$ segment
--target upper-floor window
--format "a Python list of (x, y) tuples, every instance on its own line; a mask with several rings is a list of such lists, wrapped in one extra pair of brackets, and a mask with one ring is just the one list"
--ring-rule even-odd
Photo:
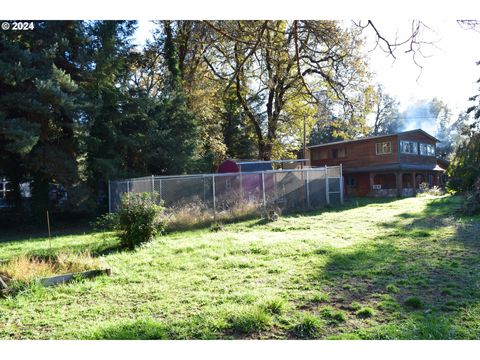
[(377, 155), (384, 154), (389, 154), (392, 152), (391, 149), (391, 142), (382, 142), (380, 143), (376, 143), (376, 153)]
[(418, 146), (417, 142), (407, 141), (401, 141), (400, 144), (401, 151), (402, 153), (411, 154), (418, 154)]
[(313, 153), (313, 160), (324, 160), (328, 158), (328, 154), (327, 150), (314, 150)]
[(420, 143), (419, 146), (420, 151), (420, 155), (425, 156), (435, 156), (435, 149), (434, 145), (422, 143)]
[(342, 158), (346, 157), (347, 153), (346, 148), (344, 147), (342, 148), (333, 148), (332, 151), (332, 158), (334, 159), (338, 158)]

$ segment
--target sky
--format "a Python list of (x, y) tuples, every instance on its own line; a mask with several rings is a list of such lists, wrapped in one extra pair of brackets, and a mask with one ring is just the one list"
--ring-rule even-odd
[[(376, 74), (375, 80), (385, 86), (385, 91), (399, 99), (403, 108), (420, 99), (429, 100), (436, 96), (448, 104), (455, 114), (468, 108), (472, 104), (467, 100), (479, 91), (479, 86), (476, 82), (480, 77), (480, 66), (475, 65), (480, 59), (480, 33), (473, 30), (465, 30), (460, 27), (455, 20), (426, 20), (425, 24), (433, 31), (425, 31), (424, 36), (425, 41), (433, 41), (433, 45), (422, 44), (422, 51), (425, 57), (418, 56), (417, 61), (424, 69), (420, 69), (413, 61), (411, 55), (404, 53), (405, 49), (398, 53), (396, 60), (386, 55), (379, 49), (370, 52), (370, 67)], [(409, 28), (409, 21), (383, 23), (385, 22), (375, 21), (376, 26), (383, 31), (393, 37), (397, 29), (402, 29), (404, 34)], [(398, 33), (402, 40), (402, 31)]]
[[(480, 59), (480, 32), (464, 29), (454, 20), (436, 20), (424, 20), (426, 26), (422, 34), (422, 39), (430, 44), (422, 44), (421, 49), (423, 56), (418, 55), (416, 61), (422, 68), (416, 65), (413, 60), (411, 54), (405, 53), (407, 48), (398, 48), (395, 59), (388, 55), (379, 48), (375, 48), (374, 35), (373, 31), (366, 29), (365, 34), (367, 38), (365, 51), (370, 60), (370, 69), (374, 74), (374, 82), (382, 84), (385, 92), (397, 98), (400, 103), (400, 110), (404, 111), (420, 100), (429, 101), (435, 97), (440, 99), (446, 103), (452, 111), (452, 121), (456, 120), (459, 113), (466, 110), (472, 103), (468, 99), (479, 92), (479, 84), (475, 82), (480, 78), (480, 65), (475, 65)], [(375, 25), (387, 39), (392, 40), (397, 36), (399, 40), (403, 40), (409, 35), (411, 26), (410, 20), (393, 21), (385, 21), (372, 19)], [(150, 37), (150, 33), (154, 26), (150, 21), (141, 20), (136, 35), (137, 42), (142, 43), (146, 38)], [(424, 119), (423, 123), (417, 125), (424, 127), (433, 132), (434, 128), (430, 119)], [(343, 23), (351, 24), (349, 20)]]

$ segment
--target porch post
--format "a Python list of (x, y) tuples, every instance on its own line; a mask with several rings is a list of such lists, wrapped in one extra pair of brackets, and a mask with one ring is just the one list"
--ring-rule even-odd
[(416, 193), (416, 175), (415, 171), (412, 171), (412, 182), (413, 194), (415, 197)]
[(397, 196), (400, 197), (402, 196), (403, 190), (403, 174), (401, 171), (397, 171), (396, 174), (396, 180)]
[(376, 175), (372, 172), (370, 172), (369, 175), (369, 183), (370, 191), (369, 191), (370, 193), (373, 192), (374, 179), (374, 175)]

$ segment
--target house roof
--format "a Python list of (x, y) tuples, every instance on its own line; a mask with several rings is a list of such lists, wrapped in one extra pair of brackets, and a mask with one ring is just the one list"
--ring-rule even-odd
[(333, 142), (322, 144), (308, 146), (307, 148), (314, 148), (328, 146), (333, 145), (350, 143), (355, 142), (365, 141), (373, 139), (378, 139), (386, 137), (404, 135), (419, 132), (428, 137), (436, 142), (440, 142), (441, 141), (421, 129), (414, 129), (416, 130), (411, 130), (392, 134), (373, 136), (356, 139), (350, 140), (345, 140)]

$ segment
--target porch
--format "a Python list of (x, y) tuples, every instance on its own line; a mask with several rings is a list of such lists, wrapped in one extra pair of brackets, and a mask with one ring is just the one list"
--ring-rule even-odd
[(345, 185), (345, 194), (352, 196), (391, 197), (404, 197), (415, 196), (418, 191), (420, 184), (426, 183), (431, 187), (436, 186), (443, 187), (443, 169), (439, 170), (424, 170), (423, 171), (413, 170), (382, 171), (382, 170), (363, 172), (350, 173), (346, 174)]

